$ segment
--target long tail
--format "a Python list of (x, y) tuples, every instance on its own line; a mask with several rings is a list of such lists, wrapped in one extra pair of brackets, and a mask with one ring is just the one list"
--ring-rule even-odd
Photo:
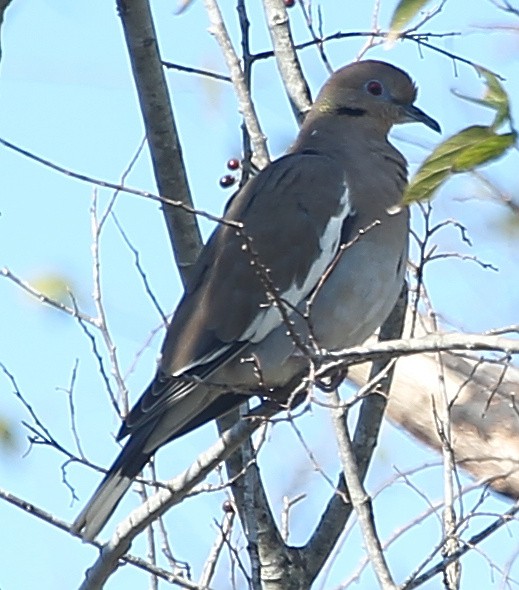
[(72, 526), (74, 532), (82, 534), (84, 540), (93, 540), (104, 526), (129, 488), (133, 480), (142, 470), (152, 455), (149, 451), (143, 452), (147, 438), (154, 425), (150, 424), (147, 428), (142, 428), (131, 436), (123, 448), (112, 466), (94, 493), (92, 497), (75, 520)]
[[(72, 530), (81, 535), (86, 540), (93, 540), (104, 526), (131, 485), (132, 481), (142, 470), (157, 448), (226, 413), (247, 399), (248, 395), (242, 394), (224, 393), (205, 406), (201, 406), (198, 412), (186, 410), (187, 414), (194, 415), (192, 419), (175, 423), (175, 419), (183, 415), (181, 405), (176, 406), (173, 414), (164, 414), (154, 420), (141, 424), (133, 431), (129, 431), (130, 437), (112, 466), (94, 493), (92, 497), (73, 523)], [(183, 404), (188, 406), (196, 400), (184, 397)], [(127, 434), (123, 429), (122, 434)]]

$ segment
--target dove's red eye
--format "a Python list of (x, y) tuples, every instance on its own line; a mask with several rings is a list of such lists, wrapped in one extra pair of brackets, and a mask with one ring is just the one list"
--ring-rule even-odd
[(375, 80), (371, 80), (366, 84), (366, 88), (369, 93), (374, 96), (380, 96), (383, 92), (383, 87), (381, 83), (379, 81)]

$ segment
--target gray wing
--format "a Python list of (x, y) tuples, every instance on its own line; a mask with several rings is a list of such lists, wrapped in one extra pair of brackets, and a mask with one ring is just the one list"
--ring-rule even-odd
[[(258, 342), (283, 321), (279, 311), (269, 303), (266, 286), (258, 274), (258, 264), (251, 264), (251, 254), (244, 246), (244, 238), (231, 226), (220, 224), (204, 248), (196, 264), (192, 278), (169, 326), (163, 347), (159, 374), (127, 417), (120, 436), (127, 434), (174, 405), (193, 389), (192, 378), (203, 379), (235, 356), (250, 342)], [(268, 270), (269, 277), (281, 297), (291, 306), (296, 306), (308, 295), (332, 260), (340, 240), (342, 222), (349, 210), (343, 169), (334, 159), (318, 153), (295, 153), (275, 161), (250, 181), (234, 196), (225, 216), (226, 220), (240, 221), (262, 267)]]

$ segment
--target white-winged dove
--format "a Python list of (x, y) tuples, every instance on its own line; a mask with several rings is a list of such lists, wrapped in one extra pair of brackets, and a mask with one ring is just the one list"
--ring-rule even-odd
[[(301, 341), (327, 350), (340, 349), (360, 344), (382, 324), (393, 307), (403, 283), (408, 247), (408, 210), (400, 204), (407, 180), (407, 165), (403, 155), (388, 142), (387, 135), (393, 124), (418, 121), (439, 132), (439, 125), (414, 105), (417, 90), (407, 74), (398, 68), (379, 61), (363, 61), (346, 66), (333, 74), (320, 92), (288, 154), (268, 165), (233, 197), (224, 219), (243, 223), (243, 232), (230, 225), (220, 224), (206, 244), (167, 331), (158, 373), (123, 423), (118, 438), (130, 437), (91, 499), (72, 526), (90, 540), (101, 530), (131, 483), (159, 447), (238, 405), (248, 396), (281, 387), (303, 375), (308, 363), (292, 335), (298, 334)], [(282, 306), (294, 324), (291, 336), (278, 307)], [(310, 320), (293, 309), (304, 310), (310, 296)], [(336, 260), (340, 244), (347, 246)], [(324, 284), (320, 279), (329, 268)]]

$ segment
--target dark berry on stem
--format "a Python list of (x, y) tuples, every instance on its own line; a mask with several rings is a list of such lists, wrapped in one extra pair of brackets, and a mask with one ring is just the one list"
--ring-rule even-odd
[(232, 158), (228, 160), (227, 165), (227, 166), (229, 170), (235, 170), (239, 169), (240, 165), (240, 161), (236, 158)]
[(227, 174), (221, 177), (219, 182), (221, 187), (223, 188), (227, 188), (231, 186), (236, 182), (236, 178), (233, 175)]
[(227, 500), (227, 501), (224, 502), (222, 506), (223, 511), (227, 513), (232, 513), (234, 512), (234, 508), (231, 502)]

